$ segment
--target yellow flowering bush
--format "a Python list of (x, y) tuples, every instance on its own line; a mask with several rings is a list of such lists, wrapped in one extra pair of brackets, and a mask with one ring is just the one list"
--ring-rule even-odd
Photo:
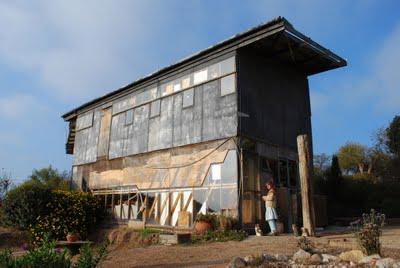
[(89, 193), (69, 191), (54, 190), (51, 194), (51, 201), (46, 204), (46, 210), (49, 213), (37, 217), (36, 224), (30, 226), (30, 231), (33, 243), (40, 243), (45, 236), (48, 235), (53, 239), (57, 239), (64, 240), (67, 234), (71, 232), (78, 234), (81, 239), (85, 239), (91, 227), (93, 227), (102, 217), (103, 211), (101, 203), (97, 198)]

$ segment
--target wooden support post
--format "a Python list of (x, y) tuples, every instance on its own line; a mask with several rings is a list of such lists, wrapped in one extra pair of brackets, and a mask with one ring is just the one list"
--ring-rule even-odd
[(123, 196), (121, 192), (120, 195), (120, 203), (119, 201), (120, 205), (120, 217), (118, 217), (122, 220), (123, 206), (122, 207)]
[(111, 218), (115, 217), (114, 216), (114, 208), (115, 202), (114, 197), (114, 193), (110, 194), (112, 195), (111, 202)]
[(297, 141), (299, 160), (299, 170), (301, 190), (303, 222), (303, 226), (311, 237), (315, 235), (313, 214), (314, 214), (313, 198), (311, 188), (311, 167), (312, 167), (308, 135), (300, 135), (297, 137)]
[(130, 201), (131, 194), (129, 190), (128, 193), (128, 198), (127, 196), (128, 200), (127, 198), (128, 210), (128, 215), (127, 217), (129, 221), (131, 217), (130, 218), (131, 214), (131, 199)]

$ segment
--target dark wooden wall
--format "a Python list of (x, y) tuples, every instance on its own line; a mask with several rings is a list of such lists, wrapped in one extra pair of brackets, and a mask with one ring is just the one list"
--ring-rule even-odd
[(252, 138), (260, 139), (269, 143), (296, 150), (296, 137), (300, 134), (309, 134), (311, 138), (311, 116), (308, 83), (307, 76), (300, 70), (296, 69), (294, 65), (283, 65), (272, 58), (265, 57), (260, 50), (255, 47), (249, 46), (238, 51), (237, 58), (239, 105), (239, 111), (250, 116), (248, 117), (242, 115), (239, 118), (239, 134)]

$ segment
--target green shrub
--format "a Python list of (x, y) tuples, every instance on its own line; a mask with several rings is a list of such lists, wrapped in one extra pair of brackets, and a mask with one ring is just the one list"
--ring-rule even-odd
[(25, 255), (18, 257), (13, 257), (10, 250), (6, 249), (0, 253), (0, 267), (9, 268), (53, 268), (57, 267), (62, 268), (68, 268), (71, 266), (71, 262), (67, 254), (67, 250), (59, 251), (55, 249), (55, 242), (51, 241), (46, 238), (43, 242), (41, 246), (34, 249), (28, 251)]
[(0, 267), (3, 268), (8, 267), (12, 267), (12, 266), (14, 262), (12, 255), (12, 253), (10, 249), (5, 249), (0, 251)]
[(93, 255), (89, 245), (87, 244), (80, 248), (80, 254), (78, 259), (77, 262), (74, 267), (77, 268), (95, 268), (97, 265), (101, 260), (107, 253), (107, 248), (109, 244), (108, 240), (101, 245), (99, 246), (97, 250), (96, 255)]
[(30, 229), (31, 236), (33, 244), (41, 241), (45, 234), (49, 234), (52, 239), (64, 239), (68, 232), (72, 232), (78, 234), (81, 239), (85, 239), (89, 231), (103, 216), (103, 208), (101, 202), (95, 197), (89, 193), (80, 192), (58, 191), (53, 191), (51, 201), (47, 203), (46, 208), (49, 213), (38, 217), (36, 224), (32, 225)]
[(51, 190), (39, 183), (32, 181), (27, 181), (8, 192), (2, 204), (2, 220), (5, 224), (24, 229), (28, 228), (30, 225), (35, 224), (38, 216), (45, 215), (47, 211), (46, 205), (51, 199)]
[(380, 254), (381, 245), (380, 242), (381, 229), (384, 225), (385, 221), (385, 215), (378, 213), (372, 208), (369, 214), (363, 214), (362, 219), (358, 225), (353, 226), (355, 230), (355, 234), (358, 243), (362, 251), (367, 255)]

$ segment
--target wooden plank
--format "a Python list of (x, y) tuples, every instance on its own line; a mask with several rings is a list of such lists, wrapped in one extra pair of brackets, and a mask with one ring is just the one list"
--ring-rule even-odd
[(191, 192), (186, 203), (182, 210), (183, 211), (187, 211), (187, 210), (192, 199), (193, 194)]
[(299, 169), (301, 189), (302, 206), (303, 218), (303, 226), (308, 232), (310, 236), (315, 236), (314, 221), (313, 217), (314, 209), (311, 188), (311, 160), (309, 142), (307, 135), (299, 135), (297, 138), (297, 142), (299, 158)]
[(160, 194), (157, 194), (156, 198), (155, 198), (151, 207), (148, 213), (147, 212), (147, 217), (149, 217), (152, 213), (155, 208), (156, 204), (159, 202), (160, 198)]
[(161, 215), (163, 212), (169, 199), (170, 199), (170, 197), (168, 194), (166, 199), (165, 197), (165, 199), (156, 218), (155, 221), (156, 222), (158, 222), (160, 219)]
[(123, 197), (121, 192), (120, 197), (120, 219), (122, 219), (122, 212), (123, 210), (122, 201)]
[(111, 216), (114, 217), (114, 203), (115, 205), (114, 200), (114, 194), (112, 194), (111, 207)]
[(177, 198), (175, 200), (172, 207), (171, 208), (166, 219), (167, 222), (172, 216), (178, 204), (178, 203), (181, 199), (183, 195), (183, 193), (179, 193)]

